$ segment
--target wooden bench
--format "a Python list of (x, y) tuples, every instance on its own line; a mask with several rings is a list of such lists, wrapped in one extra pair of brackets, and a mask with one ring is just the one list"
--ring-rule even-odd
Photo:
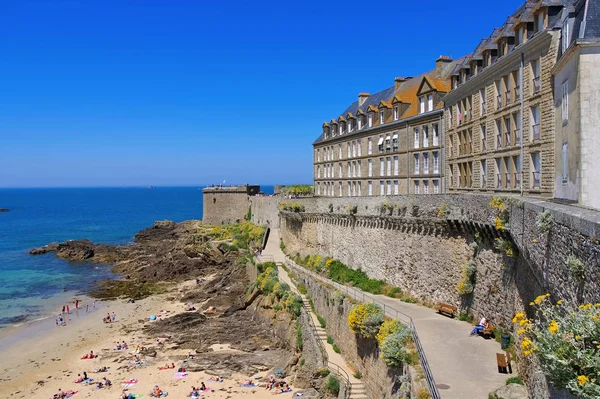
[(498, 368), (498, 372), (501, 373), (507, 374), (508, 373), (512, 374), (512, 370), (510, 353), (506, 352), (506, 354), (500, 353), (496, 353), (497, 364)]
[(493, 325), (490, 325), (492, 324), (488, 322), (488, 328), (483, 330), (479, 331), (479, 335), (480, 335), (484, 338), (488, 339), (496, 337), (495, 336), (494, 331), (495, 329)]
[(440, 302), (435, 306), (435, 308), (439, 314), (445, 314), (451, 317), (455, 317), (456, 315), (457, 307), (452, 305)]

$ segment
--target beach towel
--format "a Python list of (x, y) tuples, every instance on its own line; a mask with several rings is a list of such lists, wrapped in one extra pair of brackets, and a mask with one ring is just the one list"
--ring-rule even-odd
[(280, 394), (293, 392), (291, 388), (288, 388), (288, 389), (281, 392), (274, 392), (273, 395), (277, 395)]
[(94, 380), (91, 378), (89, 378), (87, 379), (81, 382), (84, 382), (82, 383), (86, 385), (92, 383)]
[(168, 392), (167, 391), (163, 391), (159, 396), (155, 396), (151, 394), (152, 397), (163, 398), (168, 396)]
[(133, 399), (143, 397), (143, 394), (129, 394), (128, 397), (129, 398)]
[(134, 378), (127, 381), (122, 382), (122, 384), (121, 385), (126, 388), (132, 387), (133, 385), (137, 384), (138, 380)]
[(69, 398), (73, 396), (79, 392), (77, 391), (75, 391), (65, 396), (65, 399)]
[(251, 383), (253, 384), (240, 384), (240, 387), (254, 387), (259, 386), (255, 383)]
[(188, 376), (188, 373), (186, 372), (179, 372), (175, 373), (173, 378), (176, 379), (182, 379)]

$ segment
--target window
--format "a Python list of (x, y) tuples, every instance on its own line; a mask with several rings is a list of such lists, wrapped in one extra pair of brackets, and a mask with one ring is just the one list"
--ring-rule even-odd
[(317, 195), (321, 195), (321, 187), (320, 183), (317, 183)]
[(384, 181), (380, 181), (380, 194), (381, 196), (385, 195), (385, 188)]
[(485, 124), (482, 124), (481, 126), (480, 124), (481, 140), (482, 151), (486, 151), (487, 149), (487, 137), (486, 128)]
[(487, 164), (486, 160), (481, 160), (480, 163), (481, 187), (484, 188), (487, 186)]
[(568, 182), (568, 142), (564, 142), (562, 145), (562, 183), (565, 184)]
[(391, 150), (391, 136), (389, 135), (387, 135), (385, 141), (386, 152), (390, 152)]
[(423, 156), (423, 173), (425, 174), (429, 174), (429, 155), (428, 153), (424, 153)]
[(386, 159), (387, 163), (387, 176), (391, 176), (392, 172), (391, 157), (387, 157)]
[(358, 128), (359, 130), (362, 129), (362, 116), (360, 116), (357, 118), (358, 122)]
[(384, 110), (381, 110), (379, 113), (380, 120), (379, 122), (380, 124), (384, 124), (385, 120), (384, 117)]
[(356, 182), (352, 182), (352, 196), (356, 196), (357, 195), (356, 190)]
[(370, 158), (368, 161), (368, 177), (372, 177), (372, 161)]
[(352, 177), (356, 177), (357, 173), (356, 168), (356, 163), (354, 160), (352, 163)]
[(414, 172), (415, 174), (419, 174), (420, 173), (419, 170), (419, 154), (415, 154), (414, 157)]
[(439, 144), (439, 139), (438, 124), (434, 124), (432, 125), (433, 131), (433, 146), (438, 146)]
[(392, 193), (392, 186), (391, 181), (388, 180), (386, 183), (387, 189), (387, 195), (391, 195)]
[(427, 148), (429, 145), (429, 130), (427, 126), (424, 126), (423, 129), (423, 148)]
[(348, 188), (347, 194), (349, 197), (352, 196), (351, 182), (347, 182), (347, 190)]
[(398, 156), (394, 156), (394, 175), (397, 176), (398, 176), (399, 172), (399, 160)]
[(521, 159), (519, 155), (515, 155), (517, 156), (513, 156), (513, 162), (515, 166), (515, 188), (520, 188), (521, 186)]
[(425, 194), (429, 194), (429, 181), (425, 180), (424, 182), (423, 180), (423, 193)]
[(568, 120), (568, 82), (567, 80), (562, 83), (562, 120), (565, 124)]
[(343, 195), (343, 187), (342, 182), (339, 182), (339, 196), (342, 197)]
[(428, 100), (428, 104), (427, 109), (428, 111), (432, 111), (433, 109), (433, 95), (428, 95), (427, 100)]
[(342, 144), (338, 144), (338, 147), (339, 159), (342, 159)]
[(536, 32), (543, 30), (544, 29), (545, 29), (544, 23), (545, 25), (545, 19), (544, 12), (540, 12), (540, 13), (536, 15), (536, 24), (535, 28)]
[(342, 163), (339, 163), (339, 169), (338, 167), (339, 173), (339, 177), (342, 178), (343, 176), (343, 168)]
[(487, 109), (486, 94), (485, 89), (481, 89), (479, 94), (480, 100), (480, 116), (482, 116), (486, 115), (487, 111)]
[(352, 157), (356, 157), (356, 142), (354, 141), (352, 141)]
[(502, 158), (497, 158), (496, 161), (497, 184), (497, 188), (503, 188), (502, 178), (503, 176), (503, 162)]
[(369, 128), (373, 126), (373, 117), (372, 113), (369, 113), (368, 116), (368, 126)]
[(423, 97), (419, 97), (420, 111), (420, 113), (424, 113), (425, 111), (425, 98)]
[(399, 193), (399, 189), (398, 180), (394, 180), (393, 182), (394, 186), (394, 195), (398, 195)]
[(399, 134), (395, 133), (394, 134), (392, 137), (393, 151), (396, 152), (398, 151), (398, 135)]
[(317, 166), (317, 178), (320, 179), (321, 177), (321, 171), (320, 166)]
[(541, 90), (541, 80), (540, 75), (541, 77), (540, 64), (541, 64), (540, 59), (536, 59), (538, 60), (534, 60), (531, 62), (532, 72), (534, 77), (533, 79), (532, 90), (533, 94), (538, 94)]
[(532, 173), (531, 188), (535, 189), (539, 189), (540, 187), (540, 172), (541, 168), (540, 159), (540, 153), (538, 152), (534, 152), (530, 154), (531, 160), (531, 167)]
[(368, 140), (368, 155), (372, 155), (372, 140), (370, 137)]
[(531, 130), (532, 136), (532, 141), (536, 141), (540, 140), (540, 106), (538, 105), (531, 108), (532, 132)]
[(372, 196), (372, 181), (368, 181), (368, 196)]
[(393, 109), (394, 116), (394, 120), (398, 120), (399, 118), (399, 110), (398, 106), (394, 106), (394, 111)]
[(433, 152), (433, 172), (434, 174), (438, 174), (439, 172), (439, 152)]
[(321, 161), (320, 150), (317, 150), (316, 153), (317, 162), (320, 162)]
[(419, 194), (419, 189), (420, 187), (419, 182), (418, 180), (414, 182), (414, 194)]
[(414, 148), (419, 148), (419, 130), (418, 128), (414, 128)]
[(439, 194), (439, 181), (437, 180), (433, 180), (433, 186), (434, 194)]
[(385, 175), (384, 173), (385, 171), (384, 158), (380, 158), (380, 176), (384, 176)]

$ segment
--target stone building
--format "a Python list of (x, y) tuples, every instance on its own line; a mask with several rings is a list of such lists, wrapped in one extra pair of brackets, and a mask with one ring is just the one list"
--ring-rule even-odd
[(600, 158), (596, 152), (600, 145), (600, 0), (577, 0), (568, 14), (563, 15), (561, 21), (561, 44), (559, 50), (560, 58), (552, 70), (554, 85), (555, 142), (554, 151), (556, 159), (554, 171), (554, 189), (556, 198), (577, 202), (582, 205), (600, 209), (600, 192), (593, 187), (600, 188)]
[(322, 133), (314, 143), (314, 188), (316, 196), (368, 196), (410, 194), (430, 194), (444, 192), (444, 138), (442, 98), (450, 91), (450, 74), (459, 62), (443, 56), (436, 60), (436, 68), (417, 77), (396, 78), (394, 86), (374, 94), (360, 93), (357, 100), (338, 116), (322, 125)]
[(483, 39), (477, 48), (452, 71), (452, 91), (444, 97), (445, 107), (447, 161), (446, 178), (449, 192), (485, 192), (520, 193), (525, 195), (551, 197), (555, 194), (555, 110), (552, 72), (559, 56), (562, 21), (572, 8), (571, 0), (528, 0), (499, 28), (494, 29), (490, 37)]

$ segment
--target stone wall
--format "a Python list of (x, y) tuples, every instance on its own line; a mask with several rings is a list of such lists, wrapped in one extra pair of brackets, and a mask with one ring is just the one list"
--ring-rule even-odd
[(225, 224), (231, 224), (241, 222), (247, 214), (250, 206), (249, 197), (245, 186), (243, 187), (203, 188), (203, 223), (216, 225)]
[(303, 282), (314, 305), (316, 313), (325, 319), (327, 332), (338, 345), (345, 360), (350, 362), (363, 376), (362, 380), (365, 385), (367, 395), (372, 398), (379, 398), (383, 399), (390, 398), (400, 389), (400, 380), (405, 371), (401, 368), (389, 368), (380, 358), (376, 339), (364, 339), (352, 332), (347, 323), (349, 313), (354, 306), (346, 300), (339, 306), (334, 303), (332, 296), (334, 290), (300, 274), (297, 278)]
[(279, 203), (283, 200), (279, 197), (254, 196), (249, 198), (252, 215), (251, 222), (257, 225), (265, 225), (272, 228), (279, 228)]

